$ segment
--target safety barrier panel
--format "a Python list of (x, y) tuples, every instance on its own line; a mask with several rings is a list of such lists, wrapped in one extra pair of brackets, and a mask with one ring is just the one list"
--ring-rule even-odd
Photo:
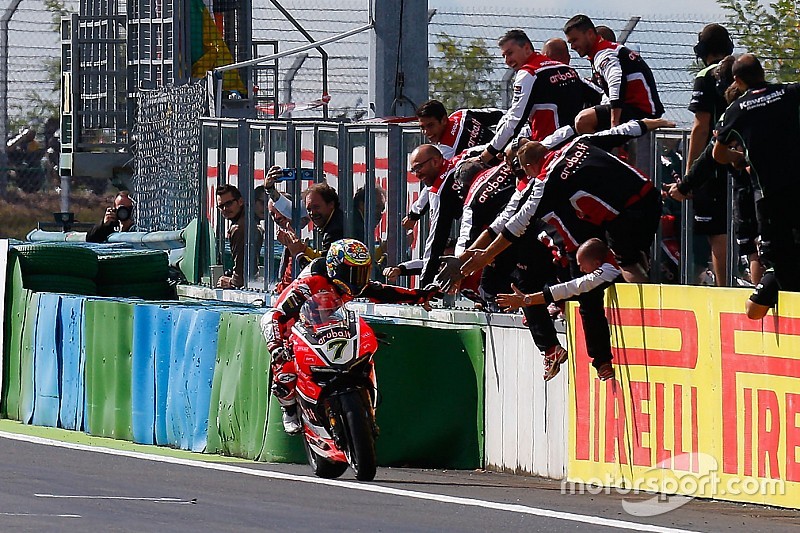
[[(559, 479), (565, 477), (568, 430), (567, 401), (568, 380), (565, 372), (546, 383), (542, 378), (544, 371), (542, 354), (533, 343), (529, 330), (519, 325), (512, 327), (492, 326), (487, 328), (486, 371), (486, 456), (487, 468)], [(564, 335), (559, 335), (562, 345), (566, 346)]]
[(78, 430), (83, 426), (84, 400), (84, 376), (85, 360), (84, 323), (84, 298), (78, 297), (60, 296), (61, 304), (58, 321), (60, 337), (56, 336), (56, 343), (60, 350), (60, 370), (61, 398), (59, 416), (59, 426), (65, 429)]
[[(125, 243), (140, 248), (162, 250), (168, 250), (185, 247), (184, 230), (176, 231), (132, 232), (128, 233), (120, 232), (111, 233), (106, 242), (113, 243)], [(65, 232), (35, 229), (28, 233), (26, 240), (32, 242), (86, 242), (86, 232), (69, 231)]]
[[(6, 300), (5, 296), (6, 292), (6, 281), (8, 268), (0, 268), (0, 317), (5, 317), (5, 305)], [(9, 249), (9, 241), (5, 239), (0, 239), (0, 266), (4, 267), (6, 266)], [(4, 384), (5, 378), (3, 370), (3, 365), (0, 365), (0, 397), (4, 389)], [(0, 330), (0, 347), (5, 346), (5, 329), (3, 326)]]
[(87, 299), (85, 306), (85, 339), (86, 345), (85, 378), (86, 410), (84, 421), (87, 432), (95, 435), (133, 441), (132, 424), (132, 346), (133, 332), (132, 321), (134, 305), (129, 302)]
[(0, 258), (2, 262), (0, 269), (8, 276), (6, 285), (2, 288), (5, 293), (4, 303), (3, 328), (4, 341), (3, 348), (4, 354), (2, 367), (3, 371), (2, 400), (0, 404), (0, 413), (3, 417), (28, 422), (20, 416), (20, 387), (24, 380), (21, 371), (22, 338), (24, 333), (25, 317), (31, 293), (22, 288), (22, 276), (20, 263), (16, 257), (10, 258), (7, 247), (6, 252)]
[(621, 285), (610, 291), (608, 302), (618, 381), (599, 382), (585, 353), (582, 326), (571, 309), (574, 327), (571, 346), (570, 431), (568, 476), (571, 481), (645, 491), (657, 491), (797, 508), (800, 494), (800, 296), (781, 292), (778, 310), (760, 321), (749, 321), (743, 312), (746, 290), (693, 287)]
[[(259, 327), (259, 315), (230, 315), (220, 317), (218, 355), (214, 372), (210, 418), (215, 421), (211, 425), (208, 437), (208, 448), (210, 452), (260, 459), (265, 449), (266, 439), (274, 434), (279, 429), (274, 423), (268, 428), (268, 417), (280, 424), (280, 412), (274, 409), (268, 410), (270, 399), (269, 357)], [(294, 459), (293, 454), (285, 452), (286, 443), (284, 439), (281, 448), (269, 456), (269, 460)], [(305, 457), (301, 447), (298, 459)]]

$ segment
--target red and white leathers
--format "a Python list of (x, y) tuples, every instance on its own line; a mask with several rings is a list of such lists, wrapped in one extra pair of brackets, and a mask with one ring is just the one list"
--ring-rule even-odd
[(530, 138), (539, 141), (560, 127), (574, 123), (576, 115), (586, 107), (600, 102), (600, 94), (597, 88), (583, 80), (574, 69), (560, 62), (551, 60), (544, 55), (534, 52), (525, 64), (517, 71), (514, 82), (514, 93), (511, 106), (498, 124), (494, 137), (486, 149), (494, 155), (500, 153), (514, 138), (519, 136), (525, 126), (530, 128)]
[(622, 45), (600, 38), (589, 55), (594, 74), (594, 80), (600, 84), (610, 100), (612, 109), (622, 107), (623, 103), (639, 110), (646, 117), (659, 117), (663, 115), (664, 108), (658, 94), (655, 81), (651, 70), (639, 54)]
[[(645, 134), (647, 129), (643, 122), (632, 121), (596, 134), (578, 136), (545, 156), (540, 175), (520, 186), (505, 209), (490, 226), (493, 235), (502, 233), (511, 242), (522, 236), (534, 220), (541, 219), (553, 226), (561, 234), (566, 252), (575, 251), (580, 243), (592, 236), (591, 226), (605, 227), (622, 213), (630, 209), (653, 190), (653, 183), (638, 170), (621, 161), (606, 151), (630, 139)], [(628, 228), (631, 233), (642, 228)], [(571, 135), (554, 135), (563, 139)], [(564, 127), (573, 134), (573, 129)]]
[[(447, 125), (438, 143), (434, 144), (440, 151), (445, 159), (451, 159), (471, 148), (484, 145), (493, 139), (495, 127), (504, 114), (502, 110), (491, 108), (483, 109), (465, 109), (457, 110), (448, 117)], [(420, 191), (420, 195), (411, 207), (408, 216), (413, 220), (419, 220), (428, 207), (428, 197), (430, 188), (426, 186)]]
[[(292, 326), (299, 315), (304, 303), (314, 294), (321, 292), (335, 293), (346, 303), (355, 297), (341, 291), (328, 277), (325, 264), (325, 258), (317, 258), (280, 295), (274, 307), (268, 310), (261, 319), (260, 326), (272, 358), (273, 383), (272, 390), (282, 406), (292, 405), (296, 402), (295, 391), (297, 375), (291, 347), (287, 344)], [(370, 281), (357, 297), (364, 298), (376, 303), (401, 303), (424, 304), (439, 290), (409, 289)]]

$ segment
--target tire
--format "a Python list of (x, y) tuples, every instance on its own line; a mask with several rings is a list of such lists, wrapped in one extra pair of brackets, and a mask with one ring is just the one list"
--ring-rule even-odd
[(340, 477), (348, 468), (348, 463), (336, 462), (331, 461), (326, 458), (319, 455), (311, 448), (306, 438), (303, 437), (304, 444), (308, 460), (314, 474), (320, 478), (333, 479)]
[(376, 462), (375, 440), (370, 412), (367, 408), (362, 391), (358, 390), (340, 395), (341, 409), (341, 415), (347, 430), (348, 449), (344, 451), (358, 481), (372, 481), (376, 474)]
[(139, 298), (147, 300), (165, 300), (174, 299), (173, 291), (166, 280), (156, 281), (137, 283), (115, 284), (98, 284), (98, 294), (102, 296), (133, 298)]
[(23, 287), (36, 292), (65, 293), (83, 295), (97, 295), (97, 289), (96, 284), (91, 280), (79, 277), (41, 274), (23, 275)]
[(19, 256), (23, 275), (46, 275), (69, 276), (92, 279), (97, 275), (98, 267), (97, 255), (90, 249), (75, 245), (51, 243), (40, 243), (15, 246), (14, 249)]
[(103, 253), (98, 256), (98, 270), (97, 279), (99, 284), (118, 284), (120, 280), (124, 280), (128, 283), (139, 283), (163, 281), (167, 279), (169, 274), (169, 263), (167, 254), (163, 251), (149, 250), (142, 251), (127, 251), (115, 253)]

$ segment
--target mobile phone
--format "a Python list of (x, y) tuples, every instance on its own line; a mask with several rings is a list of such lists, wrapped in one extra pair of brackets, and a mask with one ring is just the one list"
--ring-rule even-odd
[(277, 181), (293, 181), (298, 179), (298, 171), (299, 173), (299, 179), (304, 180), (314, 180), (314, 169), (303, 168), (299, 169), (293, 168), (283, 168), (281, 177), (278, 178)]
[(281, 176), (279, 177), (277, 181), (292, 181), (296, 180), (297, 176), (297, 169), (293, 168), (283, 168), (281, 172), (282, 172)]

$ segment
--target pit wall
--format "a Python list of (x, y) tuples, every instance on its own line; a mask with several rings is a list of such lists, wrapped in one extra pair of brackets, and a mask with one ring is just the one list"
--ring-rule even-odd
[[(278, 405), (269, 393), (269, 359), (258, 323), (265, 309), (224, 303), (150, 302), (32, 292), (22, 288), (20, 264), (13, 256), (0, 269), (9, 274), (5, 292), (2, 393), (1, 416), (30, 424), (77, 430), (98, 436), (273, 462), (306, 462), (301, 439), (285, 435)], [(371, 319), (372, 326), (388, 343), (375, 354), (380, 403), (377, 412), (381, 436), (377, 445), (380, 465), (413, 464), (426, 467), (476, 469), (483, 464), (483, 335), (479, 326), (438, 329)]]
[[(493, 470), (563, 479), (566, 474), (568, 430), (568, 382), (566, 372), (547, 383), (541, 378), (544, 372), (543, 360), (527, 328), (523, 326), (520, 315), (489, 314), (473, 311), (440, 309), (427, 312), (418, 307), (361, 304), (361, 311), (372, 316), (390, 317), (426, 327), (462, 326), (468, 324), (482, 327), (484, 332), (485, 398), (484, 424), (485, 428), (485, 468)], [(556, 326), (561, 343), (566, 347), (565, 323), (557, 320)]]

